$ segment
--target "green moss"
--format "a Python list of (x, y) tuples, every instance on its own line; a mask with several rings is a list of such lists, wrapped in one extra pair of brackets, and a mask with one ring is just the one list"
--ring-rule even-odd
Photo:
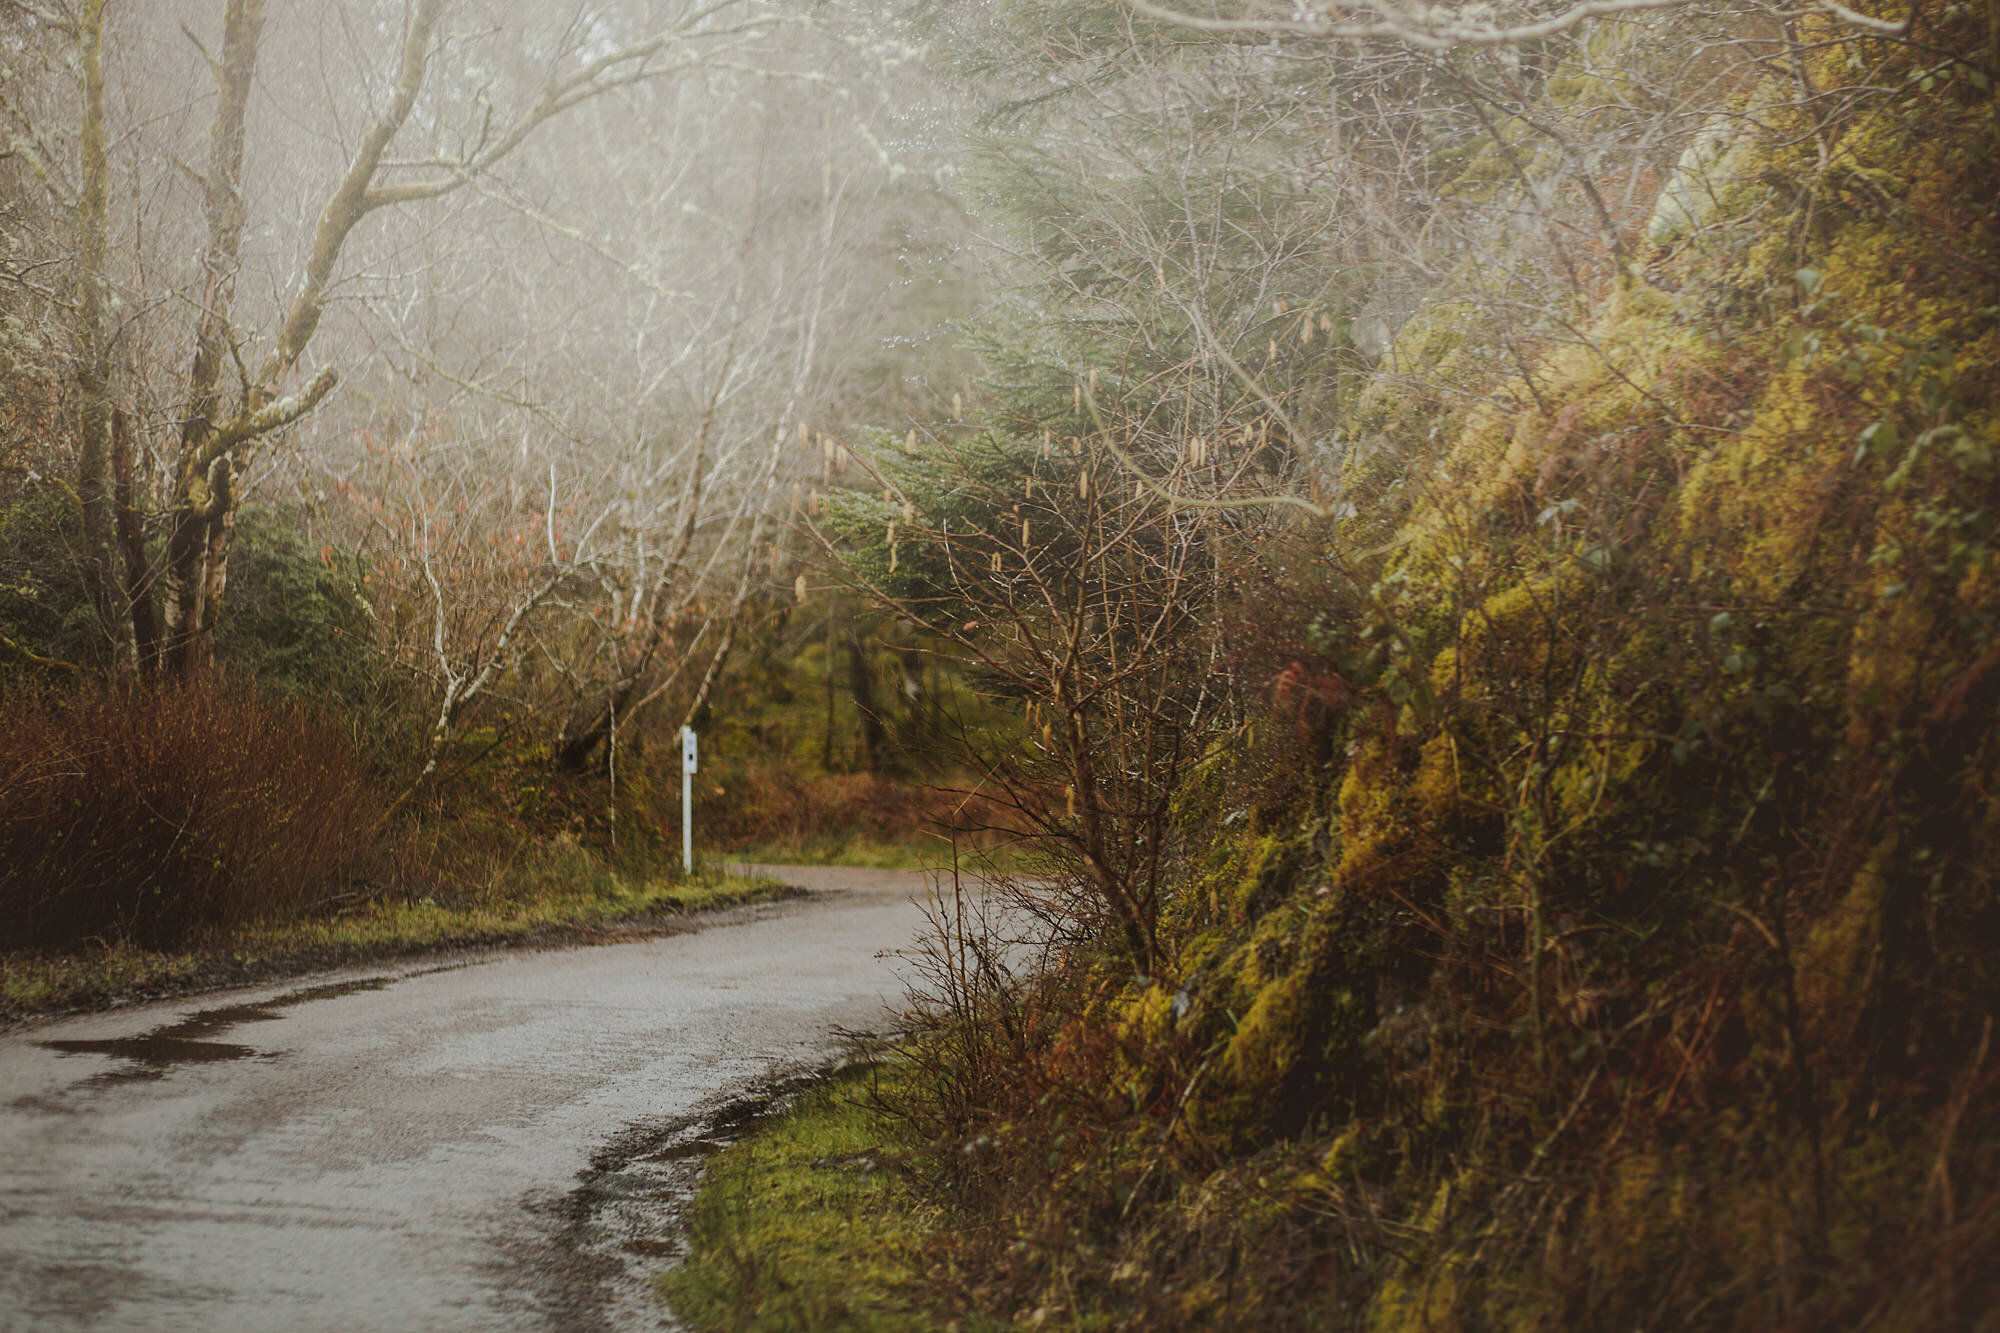
[(1265, 1090), (1283, 1086), (1302, 1054), (1306, 998), (1301, 992), (1301, 979), (1296, 976), (1279, 976), (1254, 987), (1248, 1012), (1242, 1015), (1225, 1048), (1222, 1077), (1244, 1089), (1247, 1095), (1258, 1096)]
[[(807, 1095), (799, 1105), (713, 1160), (688, 1220), (691, 1249), (685, 1263), (657, 1279), (660, 1291), (678, 1319), (700, 1333), (796, 1333), (835, 1329), (869, 1333), (936, 1330), (948, 1321), (932, 1302), (941, 1285), (927, 1270), (926, 1241), (938, 1214), (908, 1188), (881, 1155), (882, 1132), (872, 1096), (876, 1079), (898, 1077), (894, 1065), (853, 1067)], [(954, 1325), (968, 1331), (999, 1325), (974, 1318)]]
[(1895, 840), (1887, 840), (1872, 850), (1839, 901), (1817, 921), (1799, 948), (1797, 983), (1799, 1003), (1808, 1029), (1824, 1040), (1844, 1039), (1868, 987), (1870, 973), (1877, 967), (1882, 927), (1881, 915), (1896, 851)]

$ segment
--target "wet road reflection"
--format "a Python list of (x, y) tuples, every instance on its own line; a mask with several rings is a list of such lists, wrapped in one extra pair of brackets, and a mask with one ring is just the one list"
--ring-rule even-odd
[(406, 968), (378, 967), (199, 1004), (166, 1005), (59, 1020), (0, 1039), (0, 1329), (657, 1329), (665, 1318), (645, 1280), (666, 1254), (645, 1212), (684, 1187), (702, 1140), (713, 1140), (749, 1093), (832, 1055), (836, 1029), (879, 1029), (910, 975), (900, 957), (922, 925), (922, 878), (902, 871), (787, 871), (812, 897), (729, 912), (695, 933), (582, 949), (503, 953)]
[(275, 1021), (296, 1005), (381, 989), (398, 979), (393, 976), (376, 976), (304, 988), (252, 1004), (238, 1004), (204, 1010), (167, 1025), (133, 1037), (37, 1041), (36, 1046), (68, 1055), (105, 1055), (128, 1062), (125, 1066), (99, 1073), (84, 1081), (83, 1086), (103, 1086), (121, 1082), (159, 1079), (177, 1065), (253, 1058), (278, 1058), (283, 1052), (261, 1052), (251, 1046), (209, 1040), (244, 1024)]

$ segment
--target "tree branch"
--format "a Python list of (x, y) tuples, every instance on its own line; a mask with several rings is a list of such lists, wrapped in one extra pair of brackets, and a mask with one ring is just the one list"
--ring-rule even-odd
[(338, 382), (338, 376), (332, 368), (324, 370), (300, 393), (273, 400), (257, 410), (244, 412), (218, 428), (196, 457), (201, 470), (240, 445), (295, 422), (310, 414), (331, 392)]
[(1694, 0), (1587, 0), (1540, 21), (1508, 26), (1449, 18), (1435, 21), (1399, 12), (1388, 5), (1368, 4), (1357, 6), (1378, 16), (1374, 20), (1336, 21), (1325, 19), (1229, 19), (1207, 18), (1156, 5), (1149, 0), (1122, 0), (1133, 12), (1160, 22), (1207, 33), (1255, 36), (1289, 35), (1302, 37), (1348, 39), (1394, 39), (1427, 49), (1441, 50), (1460, 45), (1485, 46), (1514, 44), (1560, 34), (1592, 18), (1685, 6)]

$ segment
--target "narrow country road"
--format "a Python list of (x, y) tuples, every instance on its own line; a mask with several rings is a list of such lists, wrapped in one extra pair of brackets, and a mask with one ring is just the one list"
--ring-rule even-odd
[(664, 1318), (643, 1293), (643, 1274), (663, 1262), (658, 1242), (635, 1233), (619, 1206), (661, 1178), (645, 1168), (690, 1156), (684, 1141), (749, 1090), (829, 1057), (837, 1028), (877, 1029), (910, 972), (904, 952), (922, 927), (923, 878), (912, 872), (772, 871), (816, 892), (808, 899), (732, 911), (699, 932), (585, 949), (487, 954), (341, 972), (250, 990), (44, 1024), (0, 1037), (0, 1329), (466, 1329), (659, 1327)]

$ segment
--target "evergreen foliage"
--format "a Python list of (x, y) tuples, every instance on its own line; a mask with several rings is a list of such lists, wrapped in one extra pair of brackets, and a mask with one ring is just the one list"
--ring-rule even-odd
[(8, 671), (61, 672), (58, 664), (81, 665), (98, 661), (102, 637), (88, 598), (77, 557), (81, 535), (81, 518), (72, 492), (43, 478), (16, 491), (0, 509), (0, 662)]
[(216, 630), (216, 654), (228, 667), (279, 689), (357, 707), (378, 682), (372, 651), (371, 614), (363, 594), (360, 561), (327, 545), (314, 549), (297, 523), (280, 510), (247, 506), (237, 517), (236, 549), (231, 559), (229, 597)]

